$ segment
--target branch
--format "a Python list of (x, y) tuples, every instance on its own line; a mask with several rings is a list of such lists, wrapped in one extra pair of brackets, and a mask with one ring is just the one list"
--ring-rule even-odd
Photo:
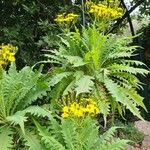
[(128, 12), (128, 10), (125, 4), (124, 0), (121, 0), (121, 2), (123, 6), (127, 13), (127, 18), (130, 28), (132, 36), (135, 36), (134, 28), (132, 22), (130, 15)]
[(123, 20), (127, 18), (129, 14), (133, 12), (136, 8), (144, 2), (144, 0), (139, 0), (134, 6), (129, 9), (131, 10), (126, 11), (126, 12), (122, 17), (122, 18), (117, 21), (114, 25), (113, 28), (109, 31), (111, 32), (115, 30), (123, 21)]
[[(128, 21), (131, 33), (132, 36), (135, 36), (134, 26), (133, 25), (132, 20), (129, 13), (128, 14), (128, 10), (124, 1), (125, 0), (121, 0), (122, 5), (125, 9), (127, 13), (127, 21)], [(134, 39), (133, 37), (133, 42), (134, 44), (138, 44), (138, 39), (136, 36)]]

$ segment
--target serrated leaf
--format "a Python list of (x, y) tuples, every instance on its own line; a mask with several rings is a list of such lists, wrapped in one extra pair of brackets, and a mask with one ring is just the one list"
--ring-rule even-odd
[(35, 115), (39, 117), (39, 116), (44, 117), (48, 117), (50, 120), (52, 116), (50, 111), (45, 109), (38, 106), (31, 106), (27, 108), (28, 109), (22, 110), (26, 113), (30, 113), (31, 115)]
[(140, 74), (144, 76), (149, 73), (149, 71), (145, 69), (132, 67), (130, 66), (122, 65), (118, 64), (114, 64), (110, 66), (107, 68), (112, 70), (112, 72), (128, 72), (130, 74), (131, 73), (132, 74), (136, 74), (134, 75)]
[(66, 78), (72, 74), (72, 72), (62, 72), (64, 73), (57, 74), (53, 76), (49, 84), (51, 86), (53, 86), (60, 82), (63, 78)]
[(146, 111), (146, 108), (143, 102), (144, 98), (139, 95), (136, 90), (132, 89), (126, 89), (125, 87), (124, 91), (129, 97), (130, 98), (138, 105), (145, 109)]
[(28, 150), (44, 150), (41, 145), (40, 142), (40, 141), (36, 135), (33, 135), (35, 134), (26, 130), (25, 133), (27, 134), (22, 134), (22, 136), (26, 142), (25, 141), (25, 146), (28, 147)]
[(11, 137), (12, 133), (11, 129), (6, 127), (7, 128), (3, 127), (5, 128), (1, 128), (0, 131), (0, 150), (11, 150), (13, 141), (12, 140), (12, 135)]
[(67, 95), (67, 94), (72, 92), (75, 85), (75, 80), (73, 80), (65, 89), (63, 92), (63, 96)]
[(6, 117), (7, 121), (11, 122), (11, 124), (18, 125), (19, 125), (23, 132), (24, 133), (25, 133), (24, 128), (24, 122), (28, 121), (27, 120), (27, 117), (23, 116), (24, 115), (19, 114), (19, 112), (11, 116)]
[(128, 94), (127, 96), (124, 90), (124, 88), (123, 88), (118, 85), (113, 81), (110, 79), (106, 78), (104, 82), (105, 85), (109, 92), (115, 100), (121, 103), (129, 109), (134, 115), (143, 120), (142, 115), (141, 117), (140, 112), (135, 102), (129, 98), (128, 99)]
[(73, 67), (77, 67), (82, 66), (86, 64), (88, 63), (84, 62), (82, 58), (78, 56), (71, 56), (67, 55), (69, 56), (66, 55), (65, 57), (72, 66)]
[(104, 118), (104, 127), (106, 127), (106, 119), (108, 115), (110, 112), (110, 103), (106, 100), (99, 100), (98, 102), (98, 106), (100, 110), (100, 113), (102, 113)]
[(93, 77), (85, 75), (79, 79), (75, 84), (76, 88), (75, 87), (76, 95), (77, 96), (81, 93), (90, 93), (92, 90), (93, 85), (94, 87), (94, 82), (92, 81)]
[(35, 124), (38, 130), (40, 137), (41, 135), (41, 140), (42, 140), (46, 147), (47, 148), (53, 150), (65, 150), (65, 147), (56, 139), (52, 136), (51, 137), (50, 133), (48, 133), (46, 129), (41, 126), (38, 122), (34, 121)]

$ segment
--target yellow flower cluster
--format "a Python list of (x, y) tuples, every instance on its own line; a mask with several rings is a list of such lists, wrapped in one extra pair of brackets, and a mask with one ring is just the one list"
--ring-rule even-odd
[(86, 5), (89, 10), (89, 14), (90, 13), (96, 16), (97, 17), (106, 18), (115, 19), (121, 17), (123, 14), (123, 9), (120, 7), (111, 6), (108, 4), (100, 4), (102, 3), (96, 4), (90, 1), (87, 1)]
[(9, 44), (5, 45), (3, 43), (0, 47), (0, 65), (4, 65), (6, 63), (10, 61), (11, 62), (15, 61), (15, 56), (14, 56), (17, 50), (17, 47), (12, 46), (14, 45)]
[(74, 102), (68, 106), (64, 106), (62, 112), (62, 118), (66, 118), (70, 116), (80, 117), (84, 117), (85, 115), (89, 115), (94, 116), (100, 113), (100, 111), (96, 104), (96, 102), (95, 102), (91, 99), (87, 99), (80, 102), (81, 103)]
[(60, 23), (71, 22), (78, 18), (79, 15), (72, 13), (67, 14), (67, 16), (64, 12), (63, 14), (57, 16), (55, 20), (56, 22)]

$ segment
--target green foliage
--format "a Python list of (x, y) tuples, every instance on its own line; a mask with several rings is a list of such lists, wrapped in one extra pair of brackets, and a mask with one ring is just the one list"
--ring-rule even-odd
[(0, 27), (0, 43), (10, 43), (18, 47), (19, 50), (17, 54), (17, 67), (22, 68), (27, 64), (31, 66), (40, 60), (40, 55), (42, 54), (41, 49), (45, 49), (47, 47), (54, 48), (58, 47), (56, 41), (58, 41), (57, 34), (60, 33), (60, 28), (55, 24), (54, 19), (58, 12), (64, 10), (68, 10), (68, 9), (72, 11), (72, 6), (70, 1), (50, 0), (52, 1), (35, 0), (29, 1), (31, 0), (12, 0), (14, 1), (6, 0), (8, 1), (1, 0), (0, 3), (0, 8), (1, 12), (0, 17), (1, 22)]
[(134, 123), (122, 124), (124, 123), (118, 122), (114, 124), (117, 125), (121, 127), (123, 127), (118, 130), (118, 134), (119, 138), (124, 139), (128, 139), (133, 142), (130, 144), (136, 143), (140, 143), (142, 142), (144, 138), (144, 134), (139, 131), (135, 126)]
[(84, 75), (86, 76), (84, 76), (77, 81), (75, 85), (77, 87), (75, 89), (77, 97), (80, 93), (90, 93), (90, 91), (91, 91), (94, 84), (92, 80), (93, 79), (95, 79), (90, 76)]
[[(25, 67), (21, 70), (18, 72), (15, 67), (16, 66), (12, 64), (9, 70), (8, 69), (8, 73), (5, 71), (3, 71), (3, 77), (1, 81), (1, 101), (3, 101), (6, 103), (5, 112), (4, 112), (7, 116), (15, 113), (16, 111), (21, 110), (22, 110), (28, 106), (33, 102), (39, 97), (46, 95), (46, 90), (48, 90), (48, 83), (47, 81), (43, 81), (44, 76), (38, 71), (34, 72), (30, 67)], [(1, 105), (1, 110), (5, 109), (2, 106)]]
[[(1, 32), (0, 41), (2, 43), (11, 43), (14, 45), (19, 47), (19, 51), (17, 54), (17, 61), (18, 67), (22, 68), (25, 64), (29, 64), (32, 65), (38, 61), (40, 60), (40, 54), (42, 54), (41, 49), (47, 49), (47, 47), (49, 47), (53, 49), (57, 47), (57, 45), (58, 39), (56, 35), (59, 34), (61, 29), (55, 24), (54, 19), (57, 14), (64, 12), (70, 12), (74, 11), (82, 13), (81, 12), (81, 2), (76, 0), (74, 4), (69, 0), (64, 1), (58, 0), (45, 1), (41, 0), (31, 0), (33, 1), (27, 0), (17, 0), (9, 1), (11, 0), (4, 1), (6, 0), (1, 0), (0, 3), (0, 10), (2, 10), (0, 16), (1, 23), (0, 26), (0, 34)], [(148, 17), (149, 13), (149, 0), (145, 0), (140, 6), (140, 10), (141, 14), (146, 14)], [(87, 23), (89, 22), (89, 18), (86, 15), (85, 20), (86, 24)], [(137, 1), (135, 0), (130, 1), (134, 5)], [(81, 22), (81, 19), (78, 20)]]
[(27, 131), (26, 129), (26, 134), (21, 134), (21, 137), (24, 138), (25, 146), (26, 148), (30, 148), (27, 150), (42, 150), (42, 146), (40, 140), (37, 135), (33, 134), (35, 133), (31, 131)]
[(7, 150), (11, 148), (12, 148), (12, 137), (11, 136), (13, 133), (10, 128), (1, 128), (0, 131), (0, 139), (1, 149), (3, 150)]
[[(76, 92), (76, 97), (80, 96), (85, 93), (90, 94), (98, 101), (100, 108), (101, 112), (104, 116), (106, 122), (106, 118), (110, 111), (118, 110), (118, 112), (122, 115), (124, 111), (123, 106), (131, 111), (135, 115), (141, 119), (142, 119), (138, 106), (145, 108), (143, 102), (143, 98), (137, 93), (137, 89), (141, 88), (141, 84), (137, 77), (138, 76), (144, 76), (150, 72), (142, 67), (146, 65), (139, 61), (130, 60), (132, 56), (136, 55), (137, 46), (129, 46), (129, 38), (121, 37), (112, 34), (106, 35), (100, 32), (96, 27), (92, 26), (82, 30), (82, 34), (81, 35), (77, 29), (76, 32), (68, 33), (63, 39), (58, 51), (51, 52), (50, 54), (45, 54), (48, 59), (46, 63), (50, 63), (59, 64), (59, 67), (54, 67), (53, 70), (52, 84), (49, 86), (54, 86), (57, 84), (68, 84), (68, 86), (63, 87), (60, 93), (59, 97), (64, 96), (63, 91), (71, 93), (72, 92)], [(63, 83), (61, 82), (63, 78)]]
[[(57, 49), (45, 55), (49, 60), (41, 62), (46, 63), (50, 63), (55, 66), (48, 75), (43, 75), (40, 68), (37, 72), (27, 66), (18, 71), (13, 63), (6, 72), (0, 65), (0, 149), (3, 150), (15, 149), (26, 150), (26, 149), (33, 150), (89, 150), (106, 150), (110, 149), (115, 150), (123, 149), (128, 140), (122, 140), (114, 137), (115, 126), (102, 135), (99, 135), (98, 123), (94, 119), (89, 117), (81, 118), (74, 118), (60, 119), (55, 116), (61, 113), (57, 108), (51, 112), (45, 107), (53, 107), (54, 104), (61, 106), (58, 100), (69, 97), (73, 100), (79, 100), (83, 97), (91, 97), (98, 102), (100, 110), (104, 117), (105, 125), (106, 123), (106, 118), (110, 113), (115, 113), (116, 109), (123, 117), (126, 107), (135, 115), (142, 119), (138, 106), (145, 108), (142, 97), (137, 93), (137, 89), (141, 89), (141, 83), (136, 76), (144, 76), (150, 72), (141, 68), (146, 65), (138, 61), (131, 60), (131, 57), (135, 55), (137, 46), (129, 46), (130, 39), (111, 34), (107, 35), (100, 32), (100, 28), (110, 27), (102, 23), (98, 30), (94, 25), (81, 28), (82, 33), (76, 28), (71, 30), (76, 31), (55, 36), (62, 31), (59, 26), (55, 24), (54, 19), (57, 13), (65, 10), (66, 12), (79, 11), (81, 4), (77, 1), (73, 2), (69, 0), (65, 1), (53, 0), (49, 1), (35, 0), (31, 1), (27, 0), (21, 0), (5, 1), (0, 1), (1, 14), (0, 18), (1, 22), (0, 27), (0, 31), (1, 35), (0, 40), (1, 43), (11, 43), (18, 47), (17, 58), (16, 62), (21, 69), (25, 64), (34, 64), (39, 58), (41, 53), (40, 49)], [(47, 91), (50, 91), (51, 102), (51, 106), (37, 106), (33, 105), (37, 100), (47, 96)], [(51, 80), (48, 79), (50, 74)], [(55, 115), (54, 119), (51, 114)], [(37, 128), (34, 127), (34, 122)]]
[[(146, 1), (141, 1), (143, 2), (139, 5), (139, 9), (138, 18), (141, 19), (145, 17), (147, 17), (147, 20), (150, 16), (150, 11), (149, 13), (150, 5), (150, 0), (144, 0)], [(131, 3), (131, 5), (133, 5), (137, 3), (137, 1), (136, 0), (132, 0)]]
[(89, 117), (87, 117), (83, 119), (79, 118), (74, 118), (62, 119), (60, 124), (54, 119), (51, 120), (51, 122), (50, 129), (45, 128), (35, 121), (35, 123), (42, 141), (47, 149), (58, 150), (92, 150), (90, 149), (99, 150), (106, 150), (108, 149), (117, 150), (121, 149), (130, 141), (126, 140), (114, 139), (114, 133), (116, 129), (117, 128), (113, 127), (110, 129), (104, 134), (100, 136), (99, 135), (99, 131), (97, 126), (97, 122)]
[[(30, 118), (34, 116), (41, 117), (45, 117), (49, 119), (51, 118), (51, 113), (47, 110), (41, 107), (37, 106), (30, 106), (32, 102), (33, 102), (38, 98), (43, 96), (46, 95), (46, 91), (49, 90), (48, 83), (49, 85), (48, 80), (43, 80), (45, 77), (41, 74), (40, 70), (35, 72), (29, 67), (24, 67), (22, 70), (18, 71), (16, 69), (15, 64), (11, 64), (11, 65), (8, 71), (9, 72), (5, 71), (1, 68), (0, 89), (0, 136), (1, 150), (7, 150), (11, 148), (15, 148), (15, 146), (19, 145), (21, 135), (24, 135), (27, 140), (31, 139), (34, 140), (27, 143), (29, 147), (31, 143), (35, 143), (37, 139), (32, 139), (32, 133), (31, 135), (25, 132), (25, 124), (31, 124), (31, 122), (29, 123)], [(35, 150), (32, 146), (28, 149), (32, 149)], [(5, 138), (5, 142), (3, 141)]]

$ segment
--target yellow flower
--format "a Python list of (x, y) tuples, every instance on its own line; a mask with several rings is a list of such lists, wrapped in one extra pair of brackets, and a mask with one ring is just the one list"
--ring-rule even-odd
[(92, 100), (94, 99), (88, 98), (87, 101), (91, 104), (96, 105), (96, 102), (94, 101)]
[(0, 65), (3, 65), (5, 62), (1, 60), (0, 61)]
[(14, 45), (9, 44), (5, 45), (3, 43), (0, 47), (0, 65), (3, 65), (10, 61), (11, 62), (15, 61), (15, 57), (14, 56), (17, 50), (17, 47), (12, 46)]
[(88, 104), (86, 108), (88, 113), (94, 113), (95, 106), (91, 104), (89, 104), (89, 106)]
[(111, 19), (115, 19), (122, 16), (123, 14), (123, 9), (121, 7), (117, 7), (117, 4), (112, 1), (105, 1), (101, 3), (96, 4), (90, 1), (87, 1), (86, 3), (87, 9), (90, 11), (88, 12), (92, 14), (96, 17), (107, 18)]
[(68, 113), (69, 112), (69, 108), (70, 107), (66, 106), (63, 108), (63, 112)]
[(57, 15), (57, 16), (54, 20), (59, 23), (64, 23), (62, 22), (66, 23), (64, 22), (68, 23), (66, 22), (71, 22), (78, 18), (79, 15), (72, 13), (67, 14), (67, 15), (64, 13), (60, 15)]
[(64, 118), (66, 118), (70, 116), (79, 117), (84, 117), (89, 114), (89, 115), (94, 116), (100, 113), (99, 107), (98, 109), (96, 102), (91, 98), (87, 98), (89, 99), (81, 99), (81, 101), (79, 102), (74, 102), (68, 106), (64, 106), (62, 110), (62, 115), (60, 115)]
[(62, 116), (62, 118), (67, 118), (69, 115), (70, 114), (64, 113), (60, 116)]
[(84, 114), (83, 110), (79, 109), (78, 110), (76, 109), (73, 114), (75, 115), (73, 116), (82, 117), (84, 116), (83, 112)]
[(5, 52), (3, 53), (2, 54), (3, 58), (5, 59), (7, 57), (7, 53)]
[(15, 61), (15, 57), (14, 56), (10, 56), (9, 55), (8, 60), (12, 62)]
[(70, 111), (73, 112), (76, 110), (76, 104), (74, 102), (70, 107)]

